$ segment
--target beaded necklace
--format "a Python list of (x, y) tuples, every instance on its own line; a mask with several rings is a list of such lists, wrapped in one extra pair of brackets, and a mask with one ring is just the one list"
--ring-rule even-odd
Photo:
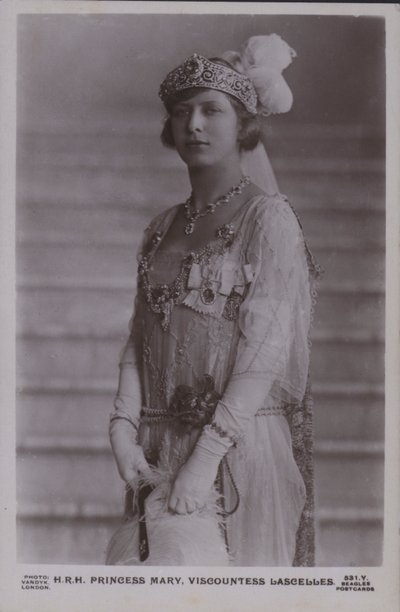
[(183, 208), (185, 217), (188, 221), (185, 226), (184, 231), (186, 235), (191, 235), (194, 230), (195, 222), (199, 219), (209, 214), (213, 214), (218, 206), (229, 202), (233, 197), (242, 193), (244, 187), (250, 183), (250, 179), (247, 175), (241, 178), (238, 184), (230, 189), (225, 195), (218, 198), (216, 202), (207, 204), (203, 212), (202, 212), (195, 208), (192, 212), (191, 208), (193, 205), (193, 192), (183, 205)]
[(151, 259), (162, 237), (162, 232), (155, 232), (150, 242), (150, 249), (140, 258), (138, 269), (138, 276), (139, 286), (143, 292), (147, 304), (151, 311), (161, 317), (161, 326), (164, 332), (169, 328), (172, 311), (175, 305), (186, 290), (188, 278), (193, 263), (199, 263), (202, 261), (209, 261), (210, 257), (215, 254), (223, 254), (228, 247), (232, 244), (234, 236), (234, 226), (231, 224), (225, 224), (216, 229), (216, 237), (221, 240), (216, 244), (210, 243), (199, 250), (190, 253), (183, 258), (180, 270), (175, 279), (170, 284), (160, 284), (153, 286), (150, 282), (148, 273)]

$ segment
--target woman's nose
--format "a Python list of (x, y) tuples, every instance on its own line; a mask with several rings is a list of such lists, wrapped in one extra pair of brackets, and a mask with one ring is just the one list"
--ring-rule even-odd
[(203, 127), (203, 123), (201, 114), (200, 110), (196, 109), (193, 109), (189, 115), (188, 119), (187, 126), (189, 132), (197, 131), (201, 131)]

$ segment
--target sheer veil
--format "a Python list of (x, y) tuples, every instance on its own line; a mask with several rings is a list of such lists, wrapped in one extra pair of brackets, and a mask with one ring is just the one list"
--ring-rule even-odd
[(244, 175), (249, 176), (250, 180), (268, 195), (273, 195), (279, 192), (278, 184), (264, 144), (260, 141), (254, 150), (243, 152), (241, 158), (241, 166)]
[[(251, 81), (258, 96), (257, 114), (260, 118), (287, 112), (291, 109), (293, 101), (292, 93), (282, 74), (296, 56), (296, 53), (278, 34), (251, 36), (239, 51), (226, 51), (220, 56), (224, 59), (240, 73), (246, 75)], [(249, 176), (252, 182), (269, 195), (273, 195), (279, 192), (277, 181), (263, 143), (259, 143), (253, 151), (242, 153), (242, 169), (245, 175)]]

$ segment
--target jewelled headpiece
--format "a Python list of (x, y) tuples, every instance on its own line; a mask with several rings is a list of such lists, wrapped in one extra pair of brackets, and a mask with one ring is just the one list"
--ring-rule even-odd
[(179, 91), (191, 88), (207, 88), (217, 90), (232, 95), (241, 102), (250, 113), (256, 114), (257, 110), (257, 95), (252, 82), (248, 77), (226, 66), (214, 62), (202, 56), (195, 53), (184, 61), (184, 63), (169, 73), (161, 85), (159, 91), (159, 95), (164, 104)]

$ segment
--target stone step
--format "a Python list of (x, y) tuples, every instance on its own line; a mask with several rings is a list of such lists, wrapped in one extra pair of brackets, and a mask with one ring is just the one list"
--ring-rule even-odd
[[(161, 211), (186, 199), (190, 193), (190, 186), (185, 168), (164, 166), (155, 168), (153, 164), (147, 168), (107, 169), (56, 168), (50, 167), (25, 169), (19, 184), (17, 194), (18, 207), (45, 202), (57, 208), (71, 202), (81, 206), (90, 206), (94, 209), (98, 206), (122, 204), (154, 211)], [(330, 208), (384, 209), (385, 180), (383, 175), (372, 172), (367, 168), (363, 171), (344, 171), (329, 172), (314, 166), (302, 170), (294, 168), (290, 169), (286, 163), (276, 170), (280, 191), (288, 196), (295, 208), (299, 211), (312, 207), (326, 210), (329, 204)]]
[[(139, 235), (149, 222), (153, 213), (162, 212), (130, 206), (97, 206), (95, 212), (91, 206), (56, 206), (43, 203), (24, 207), (18, 213), (18, 240), (21, 245), (40, 243), (44, 245), (57, 243), (70, 244), (71, 248), (77, 244), (92, 245), (118, 242), (131, 248), (133, 238)], [(385, 235), (385, 217), (382, 210), (367, 211), (362, 208), (345, 210), (332, 208), (327, 205), (325, 210), (313, 209), (298, 210), (306, 239), (314, 247), (321, 245), (334, 249), (355, 249), (384, 247)]]
[[(17, 520), (17, 559), (18, 563), (73, 565), (104, 565), (107, 546), (112, 534), (117, 528), (121, 521), (121, 513), (110, 518), (70, 518), (68, 514), (56, 513), (51, 508), (50, 512), (38, 513), (27, 512), (27, 517)], [(98, 503), (95, 508), (100, 508)]]
[(300, 219), (307, 242), (317, 248), (324, 242), (326, 249), (330, 248), (334, 250), (347, 249), (363, 249), (385, 247), (385, 214), (379, 210), (367, 211), (363, 208), (344, 210), (327, 207), (323, 210), (306, 210), (299, 212)]
[(316, 456), (315, 465), (316, 499), (317, 506), (333, 509), (339, 504), (352, 509), (359, 507), (381, 509), (383, 505), (384, 481), (384, 445), (380, 442), (370, 442), (349, 440), (343, 441), (321, 440), (315, 443)]
[(91, 279), (115, 278), (122, 276), (136, 278), (137, 267), (136, 254), (139, 244), (139, 236), (132, 237), (131, 248), (117, 243), (107, 244), (86, 245), (80, 244), (74, 245), (53, 243), (24, 245), (19, 248), (17, 256), (17, 274), (24, 278), (41, 275), (50, 281), (59, 277), (78, 280)]
[(325, 249), (314, 249), (314, 254), (317, 261), (324, 269), (324, 275), (321, 281), (321, 286), (326, 281), (330, 284), (354, 284), (355, 292), (357, 285), (372, 282), (376, 282), (383, 290), (385, 281), (385, 256), (383, 251), (370, 249), (362, 250), (334, 250), (329, 248)]
[[(120, 334), (126, 332), (133, 309), (135, 286), (135, 279), (132, 275), (129, 279), (99, 279), (96, 285), (62, 278), (51, 282), (44, 278), (31, 278), (18, 284), (17, 317), (18, 329), (20, 333), (60, 333), (91, 334), (101, 331), (107, 334)], [(321, 329), (328, 327), (333, 330), (354, 329), (367, 329), (384, 331), (384, 293), (375, 292), (373, 287), (367, 285), (356, 290), (345, 291), (346, 287), (341, 284), (336, 286), (323, 281), (320, 288), (314, 319), (314, 328)]]
[[(78, 211), (82, 210), (123, 209), (145, 214), (149, 218), (186, 199), (190, 189), (184, 169), (174, 171), (174, 179), (169, 181), (172, 191), (162, 192), (162, 182), (158, 183), (158, 198), (150, 197), (150, 192), (145, 194), (132, 191), (132, 184), (129, 190), (125, 190), (116, 183), (114, 191), (109, 190), (96, 192), (96, 198), (88, 197), (89, 184), (86, 190), (82, 189), (79, 197), (74, 193), (60, 189), (56, 191), (48, 189), (44, 180), (42, 190), (39, 183), (35, 191), (30, 190), (28, 185), (22, 184), (22, 179), (18, 187), (17, 223), (23, 223), (24, 219), (39, 213), (45, 209)], [(324, 212), (328, 210), (336, 210), (347, 212), (384, 213), (385, 209), (385, 181), (379, 177), (369, 178), (367, 182), (346, 176), (334, 181), (335, 189), (323, 177), (313, 180), (301, 176), (285, 175), (282, 168), (281, 175), (284, 179), (284, 183), (280, 183), (280, 191), (288, 196), (292, 204), (301, 216), (307, 210)], [(160, 171), (157, 175), (161, 181), (170, 177), (172, 173)], [(156, 183), (153, 179), (151, 193), (155, 192)], [(160, 199), (160, 192), (168, 196)], [(339, 188), (344, 181), (344, 189)], [(170, 198), (172, 192), (176, 195)]]
[[(68, 504), (72, 499), (79, 508), (83, 504), (111, 503), (122, 502), (124, 490), (123, 482), (119, 478), (108, 440), (105, 436), (88, 438), (81, 436), (70, 437), (41, 435), (43, 436), (26, 436), (18, 448), (17, 457), (17, 496), (20, 508), (32, 503)], [(316, 501), (317, 507), (335, 508), (339, 505), (351, 509), (362, 507), (379, 510), (383, 503), (384, 464), (383, 457), (383, 443), (352, 440), (343, 441), (327, 440), (320, 440), (315, 443), (315, 461)]]
[[(135, 125), (121, 126), (115, 130), (104, 124), (97, 126), (91, 123), (71, 129), (55, 131), (53, 125), (46, 131), (39, 132), (27, 129), (20, 131), (18, 138), (18, 201), (32, 203), (45, 201), (56, 207), (61, 202), (87, 203), (91, 205), (129, 203), (149, 209), (163, 208), (185, 199), (189, 191), (186, 169), (176, 154), (162, 147), (159, 137), (161, 123), (155, 122), (147, 110), (139, 110), (140, 118)], [(299, 209), (315, 205), (326, 211), (327, 205), (362, 208), (384, 208), (384, 166), (385, 144), (381, 134), (368, 126), (273, 125), (273, 121), (266, 136), (271, 159), (279, 180), (281, 191), (288, 194)]]
[[(88, 506), (78, 509), (73, 505), (53, 507), (42, 504), (23, 508), (17, 524), (17, 562), (22, 563), (100, 565), (104, 564), (106, 547), (112, 534), (120, 523), (121, 511), (118, 506)], [(382, 541), (383, 533), (381, 513), (358, 508), (349, 512), (347, 508), (339, 508), (334, 511), (321, 509), (318, 516), (316, 540), (316, 565), (322, 567), (361, 567), (376, 566), (382, 564)]]
[(190, 193), (190, 186), (186, 171), (184, 167), (171, 170), (168, 166), (159, 168), (149, 167), (145, 170), (138, 168), (115, 169), (111, 166), (107, 169), (66, 168), (62, 166), (58, 167), (44, 166), (21, 169), (22, 175), (17, 192), (17, 199), (19, 206), (27, 202), (52, 202), (56, 208), (58, 202), (73, 201), (77, 204), (85, 204), (90, 202), (95, 208), (97, 204), (130, 204), (155, 211), (164, 209), (186, 199)]
[(325, 439), (340, 441), (356, 440), (361, 441), (383, 441), (385, 432), (385, 405), (383, 395), (378, 390), (370, 389), (360, 393), (334, 395), (313, 393), (314, 401), (314, 431), (316, 440)]
[(134, 205), (96, 205), (95, 207), (87, 205), (61, 204), (42, 202), (36, 202), (21, 206), (18, 213), (18, 238), (20, 243), (37, 241), (66, 242), (70, 241), (71, 245), (81, 242), (88, 244), (93, 244), (97, 242), (116, 242), (120, 241), (128, 246), (132, 242), (132, 238), (141, 235), (142, 230), (147, 226), (152, 217), (157, 214), (158, 210), (147, 208), (140, 208)]
[[(31, 143), (32, 152), (22, 149), (19, 158), (19, 166), (23, 176), (48, 176), (49, 172), (59, 173), (62, 169), (69, 174), (83, 174), (96, 176), (113, 172), (117, 177), (127, 173), (155, 174), (160, 169), (168, 169), (172, 172), (186, 170), (185, 164), (181, 160), (176, 152), (165, 150), (157, 138), (142, 141), (139, 146), (126, 148), (123, 141), (116, 141), (112, 151), (112, 144), (104, 135), (104, 141), (94, 149), (92, 142), (83, 141), (79, 149), (70, 147), (69, 151), (57, 151), (50, 149), (54, 143), (45, 143), (48, 151), (39, 151), (37, 142)], [(293, 150), (289, 156), (283, 151), (275, 150), (270, 156), (275, 173), (289, 173), (337, 175), (341, 174), (366, 175), (381, 177), (385, 171), (385, 161), (379, 156), (360, 155), (356, 159), (343, 149), (336, 151), (322, 151), (321, 152)]]
[[(73, 387), (70, 381), (49, 381), (53, 384), (42, 388), (36, 385), (26, 385), (17, 398), (17, 432), (19, 443), (27, 436), (43, 435), (43, 424), (46, 424), (46, 435), (51, 437), (60, 436), (72, 437), (78, 435), (88, 437), (105, 436), (108, 430), (108, 422), (117, 385), (117, 371), (114, 379), (110, 379), (108, 383), (101, 381), (92, 383), (92, 387)], [(314, 411), (314, 430), (316, 440), (325, 439), (348, 441), (382, 441), (384, 437), (384, 403), (383, 390), (380, 386), (360, 385), (362, 386), (337, 384), (337, 385), (313, 385)]]
[[(100, 333), (91, 335), (70, 335), (64, 336), (57, 333), (43, 336), (31, 334), (20, 338), (17, 348), (17, 373), (19, 380), (34, 380), (41, 384), (52, 378), (61, 378), (67, 371), (71, 381), (107, 378), (116, 371), (119, 355), (124, 343), (126, 334), (119, 337), (104, 335)], [(384, 371), (383, 348), (381, 338), (373, 332), (359, 332), (355, 333), (347, 332), (341, 337), (336, 333), (330, 334), (325, 332), (314, 336), (314, 344), (312, 358), (313, 380), (320, 382), (367, 381), (377, 383), (383, 381)], [(362, 359), (354, 357), (362, 353)]]
[(351, 510), (347, 508), (331, 510), (321, 509), (317, 528), (316, 543), (316, 565), (320, 567), (359, 567), (380, 566), (383, 561), (383, 512), (364, 508), (360, 506)]
[(356, 126), (300, 125), (287, 126), (277, 125), (270, 125), (267, 129), (265, 141), (269, 156), (273, 161), (278, 158), (286, 159), (294, 157), (348, 159), (352, 164), (355, 160), (366, 159), (385, 159), (385, 139), (376, 131), (361, 125)]
[(79, 507), (88, 502), (93, 505), (112, 502), (119, 502), (123, 507), (124, 489), (124, 483), (120, 478), (109, 445), (105, 446), (103, 439), (100, 449), (94, 442), (90, 443), (86, 438), (67, 440), (60, 438), (50, 439), (47, 435), (42, 438), (26, 440), (24, 444), (18, 449), (17, 458), (17, 493), (18, 507), (23, 508), (25, 504), (37, 504), (45, 502), (52, 504), (67, 504), (72, 501)]
[(17, 438), (20, 443), (27, 436), (34, 436), (43, 435), (44, 423), (47, 435), (51, 437), (60, 436), (72, 437), (78, 435), (88, 437), (97, 437), (106, 435), (108, 431), (109, 416), (113, 408), (113, 401), (117, 385), (117, 372), (115, 372), (115, 380), (111, 380), (107, 389), (101, 386), (97, 388), (85, 389), (73, 388), (71, 383), (65, 382), (59, 390), (43, 389), (28, 387), (26, 391), (18, 393), (16, 418), (17, 424)]
[(97, 331), (108, 334), (124, 334), (128, 332), (128, 323), (132, 315), (133, 309), (135, 289), (135, 280), (133, 277), (119, 288), (112, 283), (106, 286), (99, 283), (97, 287), (80, 286), (66, 284), (60, 287), (48, 286), (41, 284), (37, 287), (33, 285), (22, 285), (18, 292), (17, 304), (18, 318), (18, 328), (22, 334), (35, 332), (40, 334), (48, 331), (65, 335), (69, 333), (76, 334), (93, 334)]
[(340, 284), (329, 286), (327, 278), (322, 280), (315, 309), (314, 320), (314, 328), (321, 328), (328, 327), (332, 330), (367, 328), (371, 330), (379, 330), (383, 336), (385, 319), (385, 297), (383, 293), (376, 290), (372, 284), (346, 291), (346, 287)]
[[(74, 129), (71, 125), (67, 130), (57, 129), (53, 126), (39, 131), (35, 125), (33, 130), (26, 126), (18, 133), (20, 149), (19, 160), (21, 164), (34, 163), (38, 160), (54, 164), (67, 163), (71, 164), (82, 163), (82, 158), (95, 164), (105, 160), (118, 167), (121, 159), (136, 155), (142, 159), (158, 156), (163, 156), (167, 159), (171, 158), (171, 152), (160, 145), (161, 122), (154, 121), (156, 109), (149, 113), (147, 109), (135, 109), (136, 122), (118, 126), (113, 121), (113, 129), (108, 125), (95, 125), (91, 122)], [(385, 155), (385, 142), (380, 131), (368, 125), (323, 125), (319, 124), (309, 125), (298, 124), (276, 125), (271, 121), (264, 135), (269, 154), (273, 158), (335, 158), (340, 160), (347, 159), (354, 161), (366, 159), (383, 159)]]
[[(50, 283), (52, 279), (63, 278), (74, 279), (78, 280), (129, 277), (135, 279), (137, 267), (136, 254), (139, 244), (139, 236), (132, 236), (132, 240), (128, 245), (119, 243), (75, 244), (54, 242), (31, 243), (20, 245), (17, 255), (17, 274), (21, 280), (37, 276), (46, 277)], [(380, 282), (384, 287), (384, 268), (385, 258), (383, 249), (333, 249), (321, 243), (310, 246), (317, 260), (323, 267), (325, 271), (325, 278), (330, 284), (351, 283), (355, 285), (372, 281)]]

